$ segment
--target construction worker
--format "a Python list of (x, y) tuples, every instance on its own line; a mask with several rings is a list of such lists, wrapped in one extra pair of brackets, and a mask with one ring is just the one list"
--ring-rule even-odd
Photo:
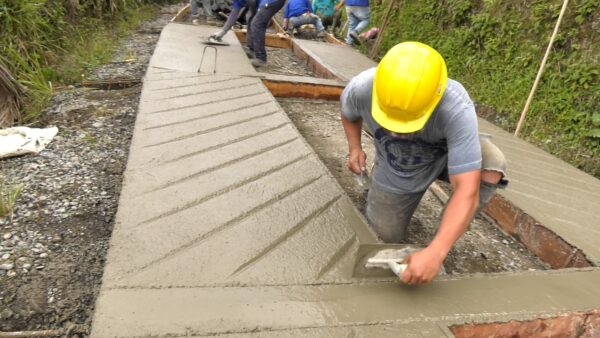
[(325, 29), (321, 21), (320, 17), (313, 13), (312, 12), (312, 5), (310, 0), (288, 0), (288, 1), (284, 9), (284, 15), (283, 28), (287, 31), (289, 35), (293, 35), (294, 29), (298, 29), (304, 25), (310, 24), (314, 25), (317, 31), (317, 37), (323, 37)]
[(254, 67), (262, 67), (267, 65), (267, 54), (265, 44), (267, 26), (269, 25), (272, 18), (278, 11), (282, 9), (285, 3), (285, 0), (259, 0), (258, 7), (256, 12), (250, 24), (248, 24), (250, 28), (247, 37), (247, 46), (250, 51), (253, 51), (254, 57), (251, 62)]
[(448, 78), (445, 61), (435, 49), (418, 42), (403, 42), (389, 50), (377, 67), (364, 71), (352, 79), (341, 95), (342, 121), (349, 147), (348, 169), (357, 175), (366, 172), (366, 155), (361, 146), (362, 123), (366, 123), (373, 136), (376, 153), (371, 186), (367, 197), (366, 218), (383, 241), (398, 243), (404, 241), (410, 220), (419, 202), (429, 185), (439, 178), (450, 182), (454, 190), (442, 216), (437, 233), (427, 248), (410, 255), (408, 265), (400, 280), (409, 284), (427, 283), (435, 277), (453, 244), (464, 232), (477, 210), (487, 203), (496, 189), (507, 184), (505, 173), (506, 161), (498, 148), (491, 143), (489, 135), (479, 135), (474, 105), (467, 92), (459, 82)]
[(233, 0), (230, 13), (222, 29), (212, 34), (208, 39), (209, 42), (214, 42), (221, 43), (223, 38), (226, 34), (234, 25), (238, 19), (243, 8), (247, 6), (247, 0)]
[(370, 21), (371, 10), (370, 9), (369, 0), (341, 0), (335, 8), (338, 10), (344, 5), (346, 6), (346, 14), (348, 18), (348, 31), (345, 40), (345, 44), (351, 45), (354, 43), (360, 44), (361, 42), (359, 36), (362, 31), (367, 28)]
[(312, 0), (312, 8), (313, 12), (321, 18), (322, 23), (328, 31), (332, 32), (340, 25), (341, 9), (336, 10), (336, 6), (340, 0)]

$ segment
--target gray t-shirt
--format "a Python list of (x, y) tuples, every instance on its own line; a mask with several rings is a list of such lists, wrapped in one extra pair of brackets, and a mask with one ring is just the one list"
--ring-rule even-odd
[(449, 79), (442, 99), (421, 131), (406, 138), (393, 137), (371, 117), (371, 111), (373, 80), (376, 68), (372, 68), (361, 73), (352, 79), (345, 89), (341, 97), (342, 114), (352, 122), (361, 117), (373, 134), (376, 151), (375, 168), (372, 176), (373, 184), (384, 190), (396, 193), (423, 192), (446, 168), (449, 175), (481, 169), (481, 151), (479, 142), (477, 118), (473, 103), (463, 86), (454, 80)]

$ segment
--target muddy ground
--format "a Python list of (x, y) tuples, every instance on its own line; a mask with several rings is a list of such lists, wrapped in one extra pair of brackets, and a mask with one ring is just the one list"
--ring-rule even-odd
[[(109, 241), (115, 219), (123, 172), (125, 168), (141, 87), (137, 84), (127, 88), (101, 89), (79, 86), (58, 91), (36, 127), (58, 126), (59, 134), (41, 154), (0, 160), (0, 174), (6, 182), (23, 185), (23, 191), (17, 202), (13, 217), (0, 218), (0, 331), (61, 329), (69, 337), (88, 336), (95, 302), (99, 289)], [(281, 99), (281, 105), (360, 210), (364, 210), (365, 192), (345, 168), (347, 148), (339, 118), (338, 102)], [(447, 259), (446, 268), (449, 273), (489, 272), (547, 268), (516, 242), (482, 219), (477, 218)], [(143, 75), (162, 28), (181, 6), (166, 7), (157, 19), (146, 23), (126, 38), (111, 62), (85, 75), (91, 80), (130, 79), (139, 81)], [(441, 205), (435, 197), (427, 193), (413, 220), (410, 242), (425, 245), (434, 234)], [(314, 76), (312, 72), (288, 50), (269, 49), (269, 66), (260, 71), (291, 75)], [(365, 148), (372, 158), (373, 148), (365, 137)]]

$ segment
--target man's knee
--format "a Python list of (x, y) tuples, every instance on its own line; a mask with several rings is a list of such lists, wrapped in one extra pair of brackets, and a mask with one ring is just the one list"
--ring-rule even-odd
[(481, 178), (484, 183), (496, 184), (502, 187), (506, 186), (508, 182), (506, 175), (507, 162), (505, 157), (501, 150), (491, 142), (491, 135), (483, 133), (480, 133), (479, 140), (480, 140), (482, 159), (482, 169)]
[(482, 167), (480, 189), (479, 193), (480, 197), (479, 202), (478, 211), (482, 209), (491, 199), (497, 188), (503, 188), (508, 184), (508, 180), (506, 177), (506, 171), (507, 163), (504, 155), (498, 147), (492, 143), (490, 134), (480, 133), (480, 139), (482, 158)]

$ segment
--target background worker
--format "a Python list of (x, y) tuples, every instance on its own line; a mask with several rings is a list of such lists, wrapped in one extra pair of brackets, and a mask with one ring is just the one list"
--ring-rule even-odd
[(252, 20), (251, 24), (249, 24), (251, 27), (249, 34), (247, 35), (247, 39), (250, 38), (250, 44), (246, 46), (254, 51), (254, 57), (251, 62), (254, 67), (261, 67), (267, 65), (267, 54), (265, 46), (265, 37), (267, 28), (272, 18), (285, 4), (285, 0), (260, 0), (256, 14)]
[(357, 174), (364, 172), (366, 155), (361, 146), (361, 125), (365, 121), (373, 133), (376, 156), (371, 185), (367, 198), (366, 217), (384, 242), (403, 242), (411, 218), (422, 196), (431, 183), (439, 178), (447, 180), (452, 184), (453, 193), (443, 213), (437, 233), (429, 245), (409, 257), (407, 270), (401, 276), (402, 281), (409, 284), (425, 283), (431, 281), (437, 274), (447, 254), (456, 241), (464, 232), (477, 210), (487, 203), (498, 186), (506, 186), (505, 171), (506, 161), (498, 148), (492, 144), (489, 137), (479, 137), (475, 106), (461, 84), (447, 77), (446, 65), (441, 55), (431, 47), (417, 42), (405, 42), (397, 45), (388, 51), (377, 67), (364, 71), (352, 79), (341, 96), (342, 121), (349, 145), (348, 169)]
[(370, 19), (370, 12), (369, 0), (341, 0), (335, 9), (340, 9), (344, 4), (346, 7), (346, 14), (348, 18), (348, 31), (345, 42), (350, 45), (354, 43), (360, 44), (359, 34), (368, 26)]
[(312, 12), (320, 17), (321, 21), (323, 25), (328, 31), (332, 32), (340, 25), (341, 9), (336, 10), (336, 6), (339, 2), (339, 0), (312, 0)]
[(212, 0), (190, 0), (190, 10), (191, 8), (190, 18), (192, 19), (192, 23), (197, 24), (200, 22), (198, 20), (199, 14), (198, 10), (201, 5), (206, 19), (206, 24), (215, 24), (218, 22), (218, 18), (212, 9), (213, 5)]
[(213, 34), (209, 37), (209, 41), (222, 42), (222, 39), (226, 34), (235, 24), (243, 8), (247, 6), (247, 0), (233, 0), (231, 8), (231, 12), (230, 12), (227, 20), (221, 30)]
[(312, 12), (312, 6), (310, 0), (288, 0), (288, 1), (284, 9), (284, 15), (283, 28), (292, 36), (293, 30), (303, 26), (301, 25), (311, 24), (315, 26), (317, 30), (317, 36), (322, 38), (325, 29), (321, 21), (320, 17), (313, 13)]

